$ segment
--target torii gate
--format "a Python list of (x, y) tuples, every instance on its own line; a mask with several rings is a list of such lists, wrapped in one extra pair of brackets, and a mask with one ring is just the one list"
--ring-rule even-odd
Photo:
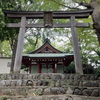
[[(88, 18), (89, 16), (93, 11), (93, 9), (85, 9), (87, 10), (73, 11), (54, 11), (50, 12), (36, 11), (13, 11), (3, 10), (3, 11), (7, 16), (9, 18), (17, 19), (21, 19), (21, 23), (9, 23), (8, 22), (7, 27), (16, 28), (20, 28), (18, 40), (16, 55), (15, 60), (14, 69), (14, 73), (19, 73), (21, 66), (22, 54), (23, 50), (24, 38), (25, 32), (25, 28), (48, 28), (46, 27), (53, 28), (71, 28), (72, 33), (73, 47), (74, 53), (75, 67), (76, 73), (80, 74), (83, 73), (81, 58), (80, 51), (79, 47), (78, 42), (77, 27), (90, 27), (89, 23), (76, 23), (75, 17), (76, 18)], [(26, 23), (26, 19), (44, 19), (44, 23), (42, 24), (28, 24)], [(53, 19), (70, 19), (70, 23), (65, 23), (53, 24)]]

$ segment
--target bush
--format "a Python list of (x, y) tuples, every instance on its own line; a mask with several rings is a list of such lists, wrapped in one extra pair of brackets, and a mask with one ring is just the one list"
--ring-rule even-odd
[(73, 61), (69, 66), (65, 67), (65, 73), (75, 73), (75, 65)]

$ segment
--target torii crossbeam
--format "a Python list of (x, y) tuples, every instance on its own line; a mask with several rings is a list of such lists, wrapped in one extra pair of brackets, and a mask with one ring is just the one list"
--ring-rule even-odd
[[(86, 27), (84, 28), (90, 27), (89, 23), (76, 23), (75, 17), (76, 18), (88, 18), (89, 16), (93, 11), (93, 9), (86, 9), (88, 10), (72, 11), (53, 11), (49, 13), (48, 12), (44, 13), (43, 11), (13, 11), (3, 10), (3, 11), (7, 16), (9, 18), (17, 19), (21, 19), (21, 23), (9, 23), (8, 22), (7, 27), (16, 28), (20, 28), (18, 40), (16, 55), (15, 60), (14, 69), (14, 73), (19, 73), (21, 66), (22, 54), (23, 50), (24, 38), (25, 32), (25, 28), (47, 28), (45, 27), (54, 28), (71, 28), (72, 33), (73, 45), (74, 53), (75, 67), (76, 73), (80, 74), (83, 73), (81, 58), (80, 51), (79, 47), (78, 42), (77, 27)], [(47, 22), (44, 26), (44, 22), (43, 24), (28, 24), (26, 23), (26, 19), (44, 19), (45, 21), (45, 18)], [(55, 19), (70, 19), (70, 23), (65, 23), (53, 24), (52, 22), (52, 18)], [(44, 16), (50, 16), (52, 17), (47, 17), (47, 18)], [(51, 23), (50, 21), (51, 19)]]

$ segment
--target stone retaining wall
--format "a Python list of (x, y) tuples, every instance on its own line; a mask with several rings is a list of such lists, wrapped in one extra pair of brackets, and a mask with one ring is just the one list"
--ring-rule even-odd
[(0, 74), (0, 80), (14, 80), (18, 79), (16, 80), (21, 79), (63, 79), (76, 80), (95, 80), (99, 79), (96, 75), (90, 74), (86, 75), (88, 74), (81, 74), (83, 75), (77, 74), (65, 74), (51, 73), (47, 73), (43, 74)]
[(30, 86), (28, 85), (35, 86), (43, 86), (58, 87), (74, 86), (94, 87), (100, 87), (100, 82), (99, 78), (95, 75), (84, 75), (68, 74), (57, 74), (51, 73), (53, 74), (0, 74), (0, 86)]
[(40, 95), (57, 95), (62, 94), (73, 95), (71, 94), (78, 95), (91, 96), (100, 97), (100, 87), (99, 89), (97, 88), (88, 88), (74, 87), (69, 87), (71, 86), (67, 87), (55, 87), (41, 86), (42, 87), (38, 86), (34, 86), (36, 87), (30, 86), (25, 86), (21, 87), (0, 87), (0, 95), (25, 95), (29, 96)]
[(26, 79), (28, 80), (21, 79), (23, 80), (19, 79), (21, 80), (1, 80), (0, 82), (0, 86), (7, 86), (5, 87), (10, 86), (42, 86), (57, 87), (66, 87), (71, 86), (84, 87), (84, 88), (87, 87), (98, 87), (99, 89), (100, 85), (100, 80), (96, 80), (98, 81), (94, 80), (96, 81), (84, 81), (86, 80), (82, 81), (75, 81), (64, 79), (57, 79), (59, 80), (55, 79), (56, 80), (48, 79), (39, 79), (41, 80), (37, 79), (32, 80), (34, 79)]
[(0, 93), (6, 95), (38, 95), (50, 95), (67, 94), (83, 95), (86, 96), (93, 96), (97, 97), (100, 96), (100, 79), (95, 75), (90, 74), (88, 75), (82, 74), (84, 75), (74, 74), (59, 74), (52, 73), (48, 74), (0, 74)]

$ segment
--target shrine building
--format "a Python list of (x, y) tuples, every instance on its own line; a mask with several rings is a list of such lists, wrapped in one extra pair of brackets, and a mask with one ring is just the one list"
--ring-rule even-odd
[(31, 52), (23, 55), (22, 58), (22, 63), (27, 67), (29, 67), (29, 72), (33, 74), (34, 73), (65, 73), (65, 67), (67, 67), (74, 59), (74, 55), (72, 54), (65, 53), (59, 50), (52, 46), (49, 39), (47, 37), (44, 41), (43, 45), (34, 51)]

